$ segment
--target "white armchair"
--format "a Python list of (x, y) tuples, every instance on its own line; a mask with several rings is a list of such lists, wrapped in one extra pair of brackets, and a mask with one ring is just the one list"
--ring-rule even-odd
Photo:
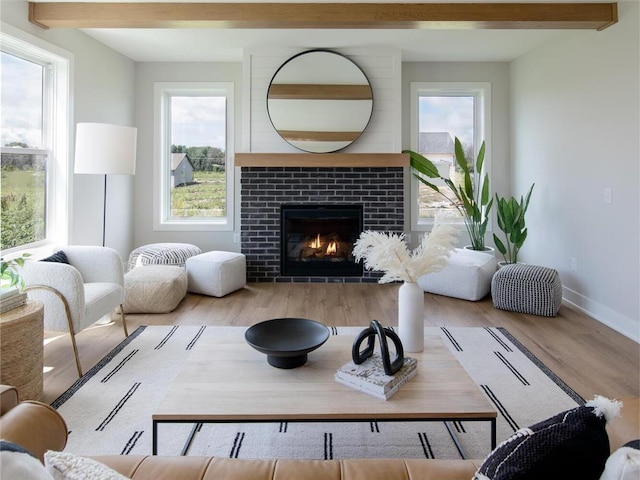
[(78, 354), (75, 335), (111, 312), (119, 305), (125, 336), (128, 336), (126, 321), (122, 305), (124, 301), (124, 277), (123, 264), (120, 256), (116, 250), (107, 247), (85, 246), (67, 246), (62, 249), (69, 263), (34, 261), (26, 261), (21, 271), (30, 298), (42, 301), (44, 305), (44, 331), (60, 332), (69, 331), (78, 372), (82, 377), (82, 370)]

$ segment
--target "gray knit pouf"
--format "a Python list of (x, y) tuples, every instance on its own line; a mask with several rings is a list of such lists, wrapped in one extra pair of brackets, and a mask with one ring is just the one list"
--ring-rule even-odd
[(491, 291), (494, 307), (504, 310), (543, 316), (556, 316), (561, 304), (562, 296), (562, 285), (557, 271), (547, 267), (523, 264), (509, 264), (499, 269), (492, 278)]

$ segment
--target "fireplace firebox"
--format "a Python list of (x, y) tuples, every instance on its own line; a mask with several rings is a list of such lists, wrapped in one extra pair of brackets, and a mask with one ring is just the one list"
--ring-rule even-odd
[(363, 205), (320, 205), (306, 204), (304, 205), (281, 205), (280, 239), (281, 249), (281, 276), (342, 276), (362, 276), (363, 270), (361, 263), (355, 261), (352, 251), (354, 245), (363, 229)]

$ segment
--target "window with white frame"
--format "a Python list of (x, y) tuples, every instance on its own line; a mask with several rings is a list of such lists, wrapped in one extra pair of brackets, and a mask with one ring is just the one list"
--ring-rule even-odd
[(37, 247), (48, 242), (65, 243), (67, 239), (69, 220), (67, 179), (69, 175), (68, 149), (69, 127), (69, 83), (71, 59), (70, 55), (56, 47), (3, 24), (1, 39), (0, 58), (2, 91), (0, 103), (1, 145), (1, 218), (2, 230), (0, 247), (5, 254)]
[[(489, 155), (491, 89), (489, 83), (426, 83), (416, 82), (411, 84), (411, 149), (423, 155), (434, 163), (441, 177), (450, 179), (455, 183), (459, 183), (462, 177), (460, 168), (456, 166), (454, 146), (456, 137), (460, 140), (471, 171), (482, 142), (486, 140), (485, 163), (484, 169), (488, 171)], [(411, 183), (411, 202), (412, 230), (429, 230), (437, 213), (454, 216), (458, 214), (452, 201), (456, 199), (442, 180), (431, 179), (430, 182), (436, 184), (443, 194), (436, 192), (412, 176)], [(476, 172), (476, 178), (482, 172)]]
[(156, 180), (154, 228), (158, 230), (233, 230), (233, 171), (231, 159), (233, 155), (233, 83), (195, 83), (191, 82), (171, 83), (155, 83), (156, 127), (155, 156), (156, 160), (155, 169)]

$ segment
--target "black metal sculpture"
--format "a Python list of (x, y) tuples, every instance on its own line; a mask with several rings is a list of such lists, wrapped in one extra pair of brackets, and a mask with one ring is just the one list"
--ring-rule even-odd
[[(384, 370), (386, 375), (392, 375), (399, 371), (404, 362), (404, 350), (400, 339), (397, 334), (387, 327), (383, 327), (377, 320), (372, 320), (369, 327), (361, 332), (355, 339), (352, 349), (352, 359), (355, 364), (360, 364), (373, 355), (376, 335), (379, 339), (380, 343), (381, 357), (383, 362)], [(395, 347), (396, 357), (391, 362), (387, 338), (391, 339)], [(369, 340), (367, 346), (364, 350), (360, 351), (360, 346), (365, 339)]]

